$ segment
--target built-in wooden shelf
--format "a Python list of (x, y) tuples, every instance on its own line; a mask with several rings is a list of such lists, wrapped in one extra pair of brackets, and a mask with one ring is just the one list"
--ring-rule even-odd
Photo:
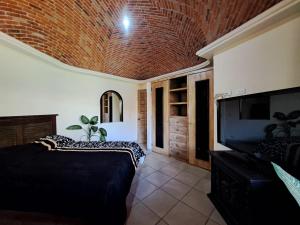
[(187, 88), (187, 76), (181, 76), (183, 77), (179, 77), (171, 79), (170, 80), (170, 90), (185, 88)]
[(186, 102), (170, 102), (170, 105), (186, 105), (188, 103)]
[(170, 89), (170, 92), (174, 92), (187, 91), (187, 87), (184, 87), (182, 88)]
[(174, 116), (175, 115), (172, 116), (171, 114), (170, 118), (187, 118), (187, 115), (176, 115)]
[(187, 116), (187, 104), (188, 106), (187, 92), (188, 88), (187, 87), (187, 76), (181, 76), (183, 77), (179, 77), (171, 79), (170, 78), (169, 89), (169, 98), (170, 112), (170, 116), (174, 116), (185, 117)]

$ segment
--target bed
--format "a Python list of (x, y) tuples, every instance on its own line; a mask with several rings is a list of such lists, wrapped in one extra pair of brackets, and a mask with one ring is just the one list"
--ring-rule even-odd
[[(67, 145), (54, 145), (49, 147), (49, 142), (43, 137), (56, 135), (55, 115), (48, 116), (48, 120), (41, 121), (41, 117), (36, 121), (37, 117), (29, 117), (17, 120), (14, 118), (5, 117), (5, 121), (0, 119), (0, 130), (4, 130), (9, 126), (13, 126), (10, 130), (14, 129), (19, 126), (22, 127), (16, 129), (19, 133), (18, 140), (23, 140), (23, 143), (18, 143), (10, 140), (9, 143), (14, 143), (14, 146), (5, 146), (0, 149), (0, 210), (10, 210), (36, 212), (43, 212), (73, 217), (79, 217), (83, 218), (91, 224), (105, 224), (107, 225), (124, 224), (126, 220), (126, 200), (137, 165), (136, 154), (132, 151), (130, 146), (124, 147), (125, 143), (115, 143), (111, 142), (105, 144), (77, 143), (73, 146)], [(26, 131), (28, 126), (34, 127), (34, 138), (20, 138)], [(0, 143), (8, 143), (4, 140), (15, 138), (12, 131), (9, 136), (2, 134)], [(45, 134), (45, 126), (48, 122), (48, 130)], [(42, 127), (42, 135), (39, 135), (39, 127)], [(31, 142), (37, 140), (34, 144)], [(43, 126), (39, 123), (44, 123)]]

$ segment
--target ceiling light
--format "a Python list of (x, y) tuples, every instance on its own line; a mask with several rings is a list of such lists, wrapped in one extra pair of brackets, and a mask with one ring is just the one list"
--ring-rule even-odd
[(127, 16), (125, 16), (123, 20), (123, 25), (126, 30), (128, 30), (130, 24), (129, 20)]

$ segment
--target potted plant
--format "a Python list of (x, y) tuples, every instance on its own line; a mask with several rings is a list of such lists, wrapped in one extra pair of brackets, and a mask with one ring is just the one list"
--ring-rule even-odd
[[(81, 137), (86, 137), (87, 141), (90, 142), (92, 137), (94, 136), (98, 136), (99, 137), (99, 141), (103, 142), (106, 141), (107, 133), (107, 131), (103, 128), (96, 126), (98, 122), (98, 116), (94, 116), (90, 119), (89, 120), (86, 116), (82, 115), (80, 118), (81, 123), (85, 126), (86, 127), (84, 127), (80, 125), (72, 125), (66, 128), (68, 130), (84, 130), (85, 133), (86, 134)], [(97, 133), (98, 133), (98, 135), (94, 135)]]
[(280, 135), (290, 139), (291, 135), (292, 128), (296, 128), (297, 125), (300, 124), (300, 120), (295, 120), (298, 119), (300, 116), (300, 110), (296, 110), (289, 113), (287, 115), (281, 112), (275, 112), (273, 116), (273, 118), (277, 119), (278, 123), (270, 124), (266, 126), (264, 130), (266, 134), (266, 138), (269, 139), (273, 138), (275, 134), (275, 136), (279, 136), (279, 133)]

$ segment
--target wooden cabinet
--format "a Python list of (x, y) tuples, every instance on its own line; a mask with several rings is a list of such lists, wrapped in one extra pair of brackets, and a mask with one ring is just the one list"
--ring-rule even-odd
[(188, 148), (187, 149), (188, 143), (188, 122), (187, 117), (174, 116), (170, 116), (169, 121), (169, 143), (170, 155), (181, 160), (187, 161), (185, 160), (189, 159), (186, 157), (188, 156), (187, 152)]
[[(153, 121), (153, 150), (157, 152), (169, 155), (175, 158), (203, 168), (210, 169), (210, 162), (200, 159), (197, 155), (200, 148), (206, 150), (206, 152), (213, 148), (214, 140), (214, 125), (213, 121), (214, 117), (213, 77), (213, 70), (209, 68), (189, 74), (169, 79), (154, 83), (152, 83), (152, 93), (153, 101), (152, 105)], [(156, 97), (156, 88), (164, 88), (164, 102), (162, 108), (164, 117), (163, 128), (164, 142), (165, 146), (162, 148), (158, 148), (155, 144), (157, 140), (156, 135), (157, 122), (156, 120), (157, 114)], [(206, 134), (205, 137), (199, 133), (198, 125), (200, 120), (195, 118), (198, 116), (196, 112), (199, 108), (199, 104), (206, 113), (207, 117), (201, 117), (202, 119), (201, 123), (203, 128), (203, 120), (206, 122), (206, 126), (201, 131), (205, 130)], [(199, 89), (204, 90), (207, 90), (207, 93), (199, 96), (208, 96), (209, 100), (207, 100), (205, 104), (197, 99)], [(202, 87), (197, 88), (200, 81), (207, 81), (206, 89)], [(201, 146), (199, 147), (199, 138), (207, 141), (205, 147)]]
[(222, 216), (226, 220), (227, 224), (236, 225), (263, 225), (270, 224), (274, 225), (293, 224), (299, 224), (299, 207), (295, 200), (278, 177), (274, 176), (274, 172), (272, 166), (268, 163), (246, 154), (235, 151), (216, 151), (211, 153), (212, 164), (211, 175), (211, 193), (208, 195), (211, 200)]
[(188, 160), (188, 120), (187, 116), (188, 100), (187, 95), (188, 91), (187, 80), (187, 76), (183, 76), (175, 78), (169, 80), (169, 104), (170, 108), (169, 125), (169, 149), (170, 155), (178, 159), (186, 161)]
[(187, 76), (183, 76), (183, 77), (174, 78), (169, 80), (169, 98), (170, 112), (170, 116), (181, 116), (186, 117), (187, 115), (187, 106), (188, 102), (187, 95)]
[(142, 144), (146, 144), (147, 140), (147, 94), (145, 89), (141, 90), (138, 90), (138, 143)]
[(166, 81), (161, 81), (152, 83), (152, 119), (153, 117), (152, 125), (152, 143), (153, 151), (159, 153), (166, 155), (169, 155), (169, 87), (167, 79)]
[[(208, 149), (204, 150), (212, 150), (214, 145), (214, 93), (213, 86), (214, 88), (213, 79), (213, 70), (207, 70), (200, 73), (188, 77), (188, 95), (189, 103), (188, 108), (189, 130), (189, 137), (188, 144), (189, 152), (188, 159), (189, 163), (203, 168), (210, 169), (210, 161), (197, 158), (196, 155), (197, 155), (196, 151), (202, 150), (201, 146), (197, 146), (197, 141), (207, 139), (208, 145)], [(210, 117), (206, 120), (208, 123), (208, 135), (202, 135), (199, 128), (199, 124), (201, 126), (197, 120), (197, 105), (201, 107), (208, 107), (208, 117)], [(200, 98), (200, 103), (197, 99), (197, 95), (196, 90), (197, 83), (201, 82), (204, 81), (209, 81), (209, 91), (208, 100), (209, 98), (208, 106), (203, 106)]]

